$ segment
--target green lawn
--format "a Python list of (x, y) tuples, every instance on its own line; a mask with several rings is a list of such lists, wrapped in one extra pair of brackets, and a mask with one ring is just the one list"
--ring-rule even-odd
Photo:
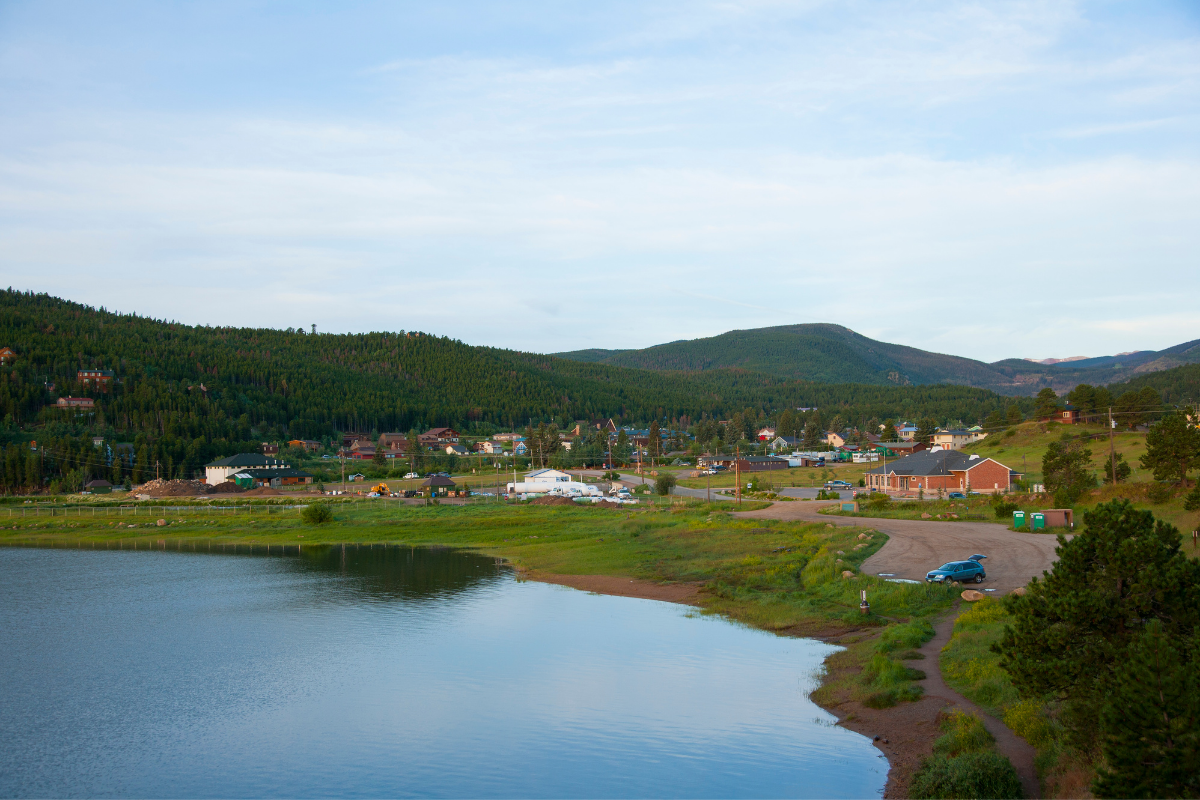
[[(992, 434), (983, 440), (964, 447), (962, 451), (992, 458), (1010, 468), (1025, 474), (1030, 483), (1043, 483), (1041, 467), (1042, 458), (1049, 444), (1061, 438), (1064, 432), (1077, 436), (1088, 436), (1092, 453), (1092, 464), (1101, 482), (1104, 478), (1104, 471), (1109, 455), (1108, 427), (1101, 425), (1062, 425), (1058, 423), (1027, 422), (1005, 431)], [(1133, 471), (1129, 480), (1133, 482), (1144, 482), (1152, 480), (1152, 475), (1138, 465), (1138, 459), (1145, 453), (1145, 432), (1116, 431), (1113, 436), (1114, 451), (1123, 455)]]
[[(154, 525), (157, 516), (103, 516), (105, 505), (97, 504), (97, 516), (44, 516), (8, 517), (0, 510), (0, 544), (57, 544), (80, 542), (102, 545), (121, 540), (121, 546), (179, 540), (292, 545), (349, 542), (376, 542), (463, 547), (502, 557), (519, 566), (565, 574), (605, 574), (667, 582), (690, 581), (703, 587), (702, 607), (764, 629), (801, 631), (863, 624), (859, 609), (859, 590), (868, 590), (874, 614), (866, 623), (879, 627), (890, 620), (924, 616), (946, 607), (952, 595), (936, 587), (896, 584), (857, 574), (857, 565), (887, 540), (882, 534), (871, 534), (866, 547), (855, 551), (861, 529), (773, 521), (732, 519), (725, 504), (671, 499), (616, 510), (586, 506), (546, 506), (495, 503), (425, 506), (366, 501), (334, 504), (335, 522), (322, 526), (306, 525), (295, 510), (260, 506), (255, 514), (218, 515), (203, 511), (204, 504), (196, 504), (195, 513), (163, 514), (166, 526)], [(856, 572), (854, 579), (842, 579), (842, 570)]]
[[(796, 468), (748, 473), (742, 475), (747, 481), (756, 476), (762, 486), (775, 488), (796, 487), (820, 488), (828, 480), (845, 480), (856, 486), (866, 471), (881, 464), (881, 462), (859, 464), (849, 463), (830, 466), (826, 468)], [(713, 488), (732, 488), (734, 484), (734, 476), (731, 470), (713, 476), (694, 478), (689, 477), (692, 470), (682, 470), (676, 473), (679, 477), (679, 485), (696, 489), (704, 489), (708, 480)]]

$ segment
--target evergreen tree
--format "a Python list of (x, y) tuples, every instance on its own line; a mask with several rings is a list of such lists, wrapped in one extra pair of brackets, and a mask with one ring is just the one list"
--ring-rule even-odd
[(799, 429), (800, 427), (796, 416), (792, 409), (787, 408), (780, 414), (777, 426), (777, 435), (792, 438), (798, 438)]
[(618, 433), (615, 444), (612, 449), (613, 465), (614, 469), (619, 464), (623, 465), (628, 463), (631, 455), (631, 450), (627, 433), (623, 428)]
[(1035, 416), (1042, 419), (1056, 417), (1058, 410), (1057, 395), (1051, 387), (1045, 387), (1038, 392), (1035, 399)]
[(1188, 471), (1200, 465), (1200, 430), (1188, 422), (1187, 414), (1196, 415), (1195, 411), (1190, 409), (1186, 412), (1173, 412), (1165, 415), (1159, 423), (1151, 427), (1146, 437), (1146, 451), (1140, 459), (1141, 466), (1152, 471), (1155, 480), (1172, 480), (1186, 486)]
[(813, 411), (809, 417), (804, 430), (804, 446), (806, 450), (812, 451), (818, 449), (824, 438), (825, 433), (822, 419), (819, 411)]
[(650, 423), (648, 436), (649, 440), (648, 447), (648, 451), (651, 456), (657, 458), (662, 456), (661, 438), (658, 420), (654, 420)]
[(883, 427), (880, 433), (881, 440), (887, 442), (893, 442), (898, 440), (898, 434), (893, 420), (889, 419), (884, 422)]
[(1158, 619), (1170, 637), (1190, 636), (1200, 622), (1200, 564), (1182, 554), (1180, 533), (1174, 526), (1155, 520), (1151, 512), (1136, 510), (1128, 500), (1115, 500), (1083, 514), (1083, 531), (1069, 540), (1058, 535), (1057, 561), (1043, 580), (1033, 578), (1024, 597), (1010, 596), (1006, 601), (1013, 620), (996, 649), (1002, 656), (1002, 665), (1023, 697), (1051, 698), (1063, 702), (1062, 720), (1077, 746), (1087, 751), (1096, 746), (1102, 708), (1116, 687), (1114, 675), (1147, 621)]
[(1005, 414), (1006, 420), (1009, 425), (1016, 425), (1023, 421), (1023, 416), (1017, 404), (1013, 403), (1007, 407)]
[(918, 422), (915, 440), (926, 444), (930, 444), (933, 436), (937, 431), (937, 423), (933, 418), (925, 417)]
[(1125, 482), (1131, 474), (1131, 468), (1124, 458), (1124, 454), (1115, 454), (1115, 467), (1116, 475), (1114, 481), (1113, 468), (1114, 459), (1106, 459), (1105, 466), (1106, 482), (1110, 484)]
[(1056, 502), (1062, 505), (1073, 505), (1080, 495), (1095, 484), (1095, 478), (1091, 471), (1091, 454), (1086, 441), (1066, 438), (1049, 445), (1042, 459), (1043, 480), (1048, 491), (1054, 493)]
[(1200, 663), (1200, 632), (1179, 640), (1167, 633), (1160, 619), (1151, 619), (1127, 650), (1114, 672), (1111, 690), (1102, 709), (1104, 767), (1099, 770), (1092, 792), (1100, 798), (1200, 798), (1200, 688), (1193, 676)]

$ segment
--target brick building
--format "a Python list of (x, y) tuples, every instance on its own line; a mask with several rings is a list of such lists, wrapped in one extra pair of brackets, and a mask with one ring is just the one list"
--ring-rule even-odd
[(868, 487), (886, 491), (928, 492), (947, 491), (974, 491), (987, 493), (1010, 490), (1013, 482), (1021, 476), (993, 459), (935, 447), (866, 471), (865, 478)]
[(95, 386), (102, 390), (106, 390), (110, 388), (114, 376), (114, 372), (110, 370), (86, 369), (77, 370), (77, 380), (85, 386)]

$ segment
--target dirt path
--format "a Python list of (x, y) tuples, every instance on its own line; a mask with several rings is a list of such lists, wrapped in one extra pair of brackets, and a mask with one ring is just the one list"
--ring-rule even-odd
[(919, 650), (925, 657), (919, 662), (909, 662), (912, 666), (925, 669), (927, 676), (923, 684), (927, 696), (942, 700), (960, 710), (977, 714), (996, 740), (996, 750), (1012, 762), (1021, 780), (1025, 798), (1040, 798), (1040, 791), (1035, 765), (1036, 750), (1028, 743), (1019, 737), (1000, 721), (946, 685), (941, 675), (939, 665), (940, 652), (950, 640), (955, 620), (960, 612), (965, 609), (960, 608), (958, 612), (948, 615), (935, 626), (936, 635)]
[(1029, 579), (1050, 569), (1055, 560), (1056, 537), (1052, 535), (1014, 532), (999, 524), (980, 522), (950, 522), (833, 516), (818, 514), (819, 509), (831, 503), (795, 501), (776, 503), (765, 509), (733, 514), (745, 518), (793, 520), (869, 528), (887, 534), (890, 540), (862, 564), (862, 572), (869, 574), (887, 573), (897, 578), (923, 580), (927, 571), (951, 560), (961, 560), (977, 552), (989, 558), (984, 562), (988, 578), (977, 588), (1003, 594), (1028, 583)]

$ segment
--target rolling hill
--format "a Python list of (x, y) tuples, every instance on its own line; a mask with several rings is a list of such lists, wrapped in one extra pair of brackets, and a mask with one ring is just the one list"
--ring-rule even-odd
[(678, 341), (636, 350), (584, 350), (555, 354), (564, 359), (652, 370), (703, 371), (717, 369), (741, 368), (778, 377), (827, 383), (849, 382), (879, 385), (955, 384), (983, 388), (1011, 396), (1030, 395), (1049, 385), (1062, 395), (1079, 383), (1106, 384), (1126, 381), (1137, 375), (1200, 362), (1200, 339), (1161, 351), (1145, 351), (1124, 356), (1110, 356), (1046, 365), (1021, 359), (1011, 359), (990, 363), (872, 340), (840, 325), (817, 323), (732, 331), (713, 337)]

